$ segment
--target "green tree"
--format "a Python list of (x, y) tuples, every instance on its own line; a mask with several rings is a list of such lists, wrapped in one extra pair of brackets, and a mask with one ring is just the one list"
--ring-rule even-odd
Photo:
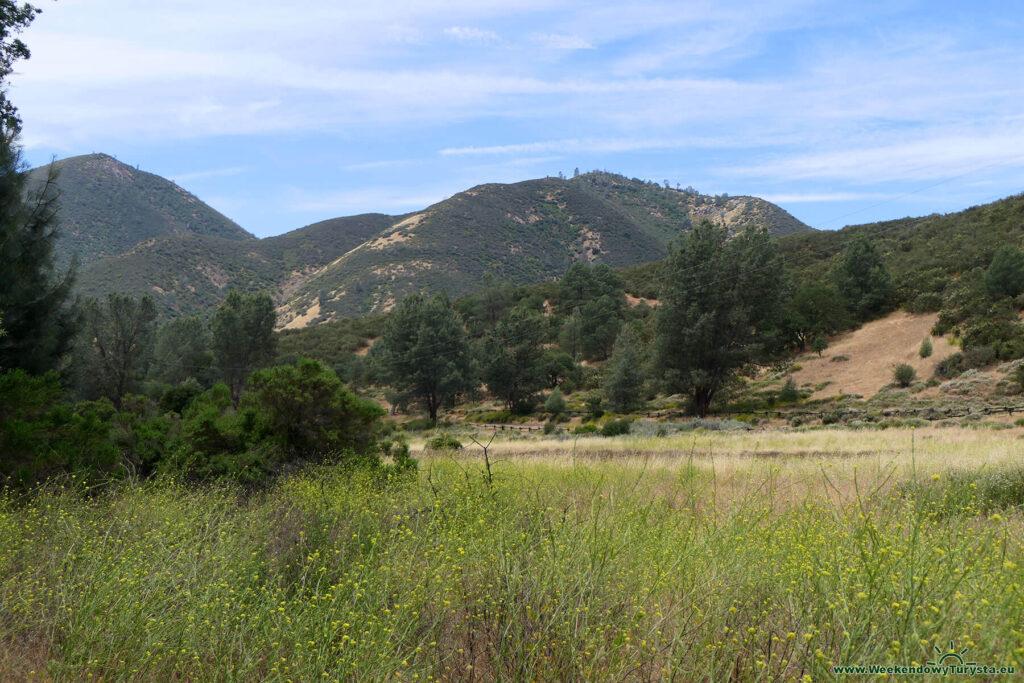
[(704, 221), (683, 237), (667, 260), (661, 305), (656, 313), (655, 365), (669, 392), (689, 394), (695, 410), (702, 417), (706, 415), (714, 398), (742, 367), (765, 357), (774, 331), (769, 328), (777, 319), (781, 285), (781, 272), (766, 230), (752, 227), (730, 239), (725, 228)]
[(224, 381), (229, 389), (232, 401), (236, 406), (249, 376), (254, 370), (273, 364), (276, 356), (276, 338), (274, 331), (276, 313), (270, 296), (264, 293), (245, 294), (233, 289), (219, 306), (213, 318), (212, 328), (214, 357)]
[(624, 302), (624, 291), (622, 279), (606, 264), (601, 263), (592, 266), (583, 262), (574, 262), (560, 280), (558, 288), (559, 310), (563, 315), (569, 315), (578, 308), (603, 296), (608, 296)]
[(161, 326), (157, 334), (151, 375), (156, 379), (167, 384), (177, 385), (191, 376), (206, 387), (214, 383), (213, 357), (210, 334), (206, 324), (198, 317), (180, 317), (171, 320)]
[(797, 287), (782, 306), (782, 326), (788, 336), (801, 352), (807, 351), (807, 345), (817, 337), (833, 334), (851, 326), (852, 322), (842, 297), (834, 288), (817, 284), (805, 284)]
[(608, 405), (614, 411), (623, 413), (635, 410), (643, 405), (644, 393), (644, 357), (641, 340), (632, 326), (625, 326), (616, 339), (614, 349), (603, 384), (603, 392)]
[(118, 405), (126, 393), (135, 390), (138, 381), (145, 372), (145, 365), (149, 361), (155, 335), (157, 313), (153, 299), (147, 295), (140, 299), (111, 292), (103, 303), (91, 298), (84, 306), (85, 323), (78, 356), (79, 365), (76, 372), (87, 396), (104, 396)]
[(481, 361), (483, 379), (491, 394), (502, 399), (510, 411), (522, 412), (528, 408), (533, 395), (545, 386), (546, 380), (545, 366), (543, 362), (544, 320), (539, 314), (517, 307), (507, 314), (484, 340)]
[(553, 415), (559, 415), (566, 410), (566, 402), (561, 391), (556, 387), (549, 395), (545, 402), (545, 410)]
[(997, 250), (984, 276), (984, 283), (986, 291), (991, 298), (1015, 297), (1024, 292), (1024, 255), (1018, 247), (1010, 245), (1005, 245)]
[(586, 360), (606, 360), (611, 352), (621, 325), (621, 317), (624, 306), (621, 300), (609, 295), (603, 295), (596, 299), (586, 302), (578, 309), (580, 329), (580, 353)]
[(810, 345), (812, 351), (818, 354), (819, 358), (821, 357), (824, 350), (828, 348), (828, 343), (824, 336), (815, 336)]
[(16, 109), (6, 96), (6, 84), (16, 61), (29, 58), (29, 49), (16, 36), (31, 23), (39, 10), (29, 4), (6, 0), (0, 4), (0, 309), (4, 310), (7, 334), (0, 339), (0, 367), (21, 368), (36, 374), (59, 368), (72, 343), (78, 319), (69, 301), (73, 279), (74, 263), (63, 273), (55, 272), (53, 246), (57, 236), (56, 218), (58, 195), (53, 168), (40, 188), (29, 190), (19, 147), (21, 122)]
[(852, 313), (862, 319), (884, 312), (888, 309), (894, 290), (891, 276), (875, 246), (863, 235), (857, 235), (844, 250), (839, 264), (833, 274), (833, 278), (840, 293)]
[(475, 386), (475, 370), (462, 319), (452, 306), (446, 295), (440, 294), (428, 299), (418, 293), (407, 297), (394, 312), (381, 336), (374, 345), (370, 353), (371, 363), (378, 381), (393, 388), (402, 402), (415, 401), (421, 403), (427, 411), (432, 422), (436, 422), (439, 409)]
[(931, 356), (933, 352), (933, 346), (930, 337), (925, 337), (922, 341), (919, 350), (919, 356), (922, 358), (927, 358)]
[(279, 448), (283, 459), (290, 462), (299, 459), (310, 461), (333, 458), (348, 452), (359, 454), (367, 452), (373, 440), (373, 426), (385, 411), (374, 403), (360, 398), (346, 389), (335, 373), (314, 360), (300, 359), (297, 365), (287, 365), (258, 370), (253, 373), (240, 405), (243, 410), (250, 409), (255, 412), (254, 429), (257, 439), (271, 442)]

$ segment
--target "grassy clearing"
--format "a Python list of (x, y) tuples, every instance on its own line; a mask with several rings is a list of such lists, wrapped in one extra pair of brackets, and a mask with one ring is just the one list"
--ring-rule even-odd
[(139, 680), (529, 679), (828, 680), (832, 663), (923, 664), (952, 639), (978, 663), (1019, 667), (1024, 658), (1024, 526), (1010, 436), (943, 430), (933, 438), (887, 433), (718, 434), (680, 440), (605, 439), (555, 443), (514, 441), (496, 444), (492, 484), (474, 453), (423, 460), (418, 477), (382, 482), (329, 469), (307, 473), (249, 500), (227, 489), (188, 490), (173, 484), (126, 486), (88, 498), (64, 488), (0, 504), (0, 678)]

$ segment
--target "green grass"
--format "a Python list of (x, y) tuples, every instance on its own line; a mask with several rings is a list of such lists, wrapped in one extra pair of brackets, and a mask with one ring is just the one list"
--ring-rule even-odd
[(831, 664), (922, 664), (952, 640), (979, 664), (1020, 666), (1024, 653), (1022, 518), (1009, 501), (994, 508), (970, 498), (941, 495), (945, 474), (927, 474), (911, 487), (905, 465), (794, 467), (776, 458), (753, 458), (719, 467), (709, 444), (659, 458), (501, 455), (492, 460), (493, 483), (474, 454), (423, 460), (418, 476), (384, 482), (327, 468), (297, 476), (249, 499), (227, 488), (189, 489), (169, 483), (121, 486), (92, 496), (59, 488), (0, 503), (0, 678), (135, 680), (532, 680), (726, 680), (831, 679)]

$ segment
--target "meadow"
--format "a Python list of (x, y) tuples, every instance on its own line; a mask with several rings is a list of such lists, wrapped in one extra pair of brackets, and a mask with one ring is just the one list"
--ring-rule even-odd
[(1024, 470), (1020, 460), (1020, 430), (923, 429), (914, 431), (700, 432), (675, 436), (496, 441), (489, 450), (490, 474), (476, 445), (455, 453), (421, 453), (418, 472), (385, 479), (328, 467), (295, 475), (258, 494), (170, 482), (120, 483), (86, 492), (71, 479), (24, 496), (6, 492), (0, 500), (0, 678), (18, 680), (673, 680), (832, 680), (834, 665), (922, 665), (954, 647), (968, 662), (1020, 670), (1024, 660)]

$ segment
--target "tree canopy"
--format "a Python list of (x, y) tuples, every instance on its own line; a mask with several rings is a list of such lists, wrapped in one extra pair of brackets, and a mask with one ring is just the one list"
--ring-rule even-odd
[(276, 337), (274, 333), (276, 314), (271, 297), (265, 293), (245, 294), (233, 289), (215, 312), (212, 327), (214, 356), (224, 381), (229, 388), (232, 401), (237, 405), (249, 375), (255, 370), (270, 365), (276, 358)]
[(417, 401), (425, 407), (432, 421), (436, 421), (439, 409), (458, 395), (473, 387), (475, 372), (461, 317), (453, 308), (447, 296), (442, 294), (429, 298), (417, 294), (407, 297), (395, 311), (381, 336), (373, 346), (370, 356), (375, 375), (382, 383), (393, 388), (401, 399)]
[(844, 250), (839, 264), (832, 276), (840, 294), (847, 303), (849, 310), (856, 316), (863, 319), (885, 312), (891, 302), (894, 290), (891, 276), (877, 248), (863, 235), (857, 235)]
[(730, 239), (726, 229), (705, 221), (681, 238), (679, 245), (669, 256), (664, 273), (665, 279), (655, 322), (657, 333), (655, 344), (656, 365), (669, 392), (689, 394), (696, 413), (705, 417), (712, 401), (741, 367), (764, 357), (771, 337), (769, 326), (776, 317), (781, 288), (781, 271), (766, 229), (749, 229)]
[(1011, 245), (1005, 245), (997, 250), (983, 278), (987, 294), (994, 299), (1005, 297), (1014, 297), (1024, 292), (1024, 255), (1018, 247)]

